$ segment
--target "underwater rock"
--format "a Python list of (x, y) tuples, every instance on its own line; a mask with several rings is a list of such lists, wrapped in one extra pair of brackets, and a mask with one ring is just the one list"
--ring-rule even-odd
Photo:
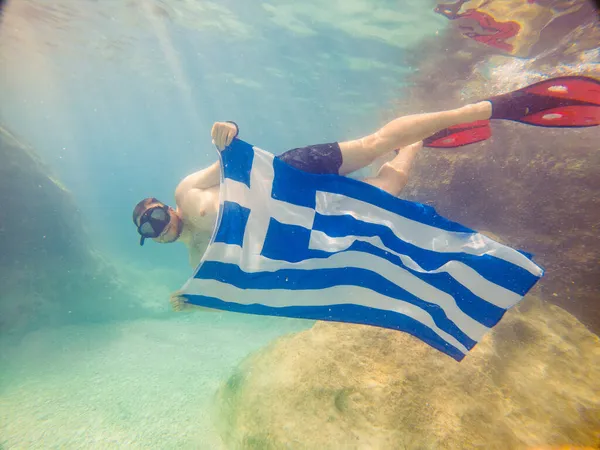
[(139, 315), (139, 307), (132, 299), (132, 293), (122, 286), (113, 267), (96, 254), (90, 246), (79, 211), (71, 195), (40, 159), (33, 149), (23, 144), (5, 128), (0, 125), (0, 241), (0, 332), (20, 330), (42, 324), (55, 325), (84, 320), (95, 321)]
[[(504, 243), (534, 255), (534, 260), (545, 268), (545, 275), (534, 288), (544, 299), (562, 307), (574, 315), (595, 333), (600, 334), (600, 278), (598, 225), (600, 219), (600, 154), (598, 143), (600, 128), (543, 128), (513, 122), (493, 120), (491, 125), (492, 137), (486, 141), (455, 149), (424, 149), (418, 156), (408, 184), (402, 194), (402, 198), (431, 205), (442, 215), (476, 230), (489, 231), (500, 237)], [(575, 44), (557, 46), (542, 57), (523, 59), (503, 57), (485, 52), (471, 41), (449, 33), (421, 44), (420, 51), (429, 57), (412, 56), (412, 63), (419, 68), (406, 91), (406, 96), (387, 117), (453, 108), (554, 76), (571, 75), (584, 75), (598, 78), (599, 52), (573, 51)], [(587, 29), (600, 32), (600, 22)], [(457, 58), (459, 51), (470, 56)]]
[(600, 446), (600, 339), (591, 333), (572, 316), (560, 308), (530, 296), (506, 314), (502, 321), (459, 363), (408, 334), (367, 326), (319, 322), (312, 329), (281, 338), (244, 361), (218, 391), (217, 402), (223, 438), (230, 449), (473, 449), (525, 449), (530, 447), (567, 445)]
[(460, 149), (442, 152), (423, 152), (421, 161), (416, 164), (412, 179), (407, 187), (405, 198), (433, 205), (440, 214), (477, 230), (489, 230), (510, 246), (533, 254), (535, 261), (545, 269), (545, 274), (536, 287), (544, 298), (565, 308), (595, 332), (600, 333), (600, 267), (598, 261), (600, 242), (596, 234), (597, 225), (600, 221), (600, 154), (597, 150), (598, 129), (560, 130), (544, 129), (509, 123), (493, 123), (493, 136), (490, 140)]

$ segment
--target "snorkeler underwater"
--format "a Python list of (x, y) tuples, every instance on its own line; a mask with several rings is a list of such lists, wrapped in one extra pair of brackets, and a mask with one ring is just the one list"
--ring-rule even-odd
[[(460, 361), (502, 317), (506, 310), (518, 303), (543, 275), (543, 269), (529, 257), (468, 228), (440, 217), (434, 209), (395, 198), (406, 185), (414, 157), (423, 145), (442, 148), (459, 147), (491, 137), (490, 120), (509, 120), (542, 127), (563, 128), (592, 127), (600, 124), (600, 81), (583, 75), (549, 79), (454, 110), (398, 117), (371, 134), (356, 140), (313, 145), (291, 149), (276, 157), (236, 139), (241, 131), (234, 121), (214, 123), (210, 136), (220, 154), (218, 162), (183, 179), (175, 190), (176, 210), (151, 197), (141, 200), (134, 208), (133, 221), (141, 237), (140, 246), (147, 237), (162, 243), (182, 242), (188, 247), (192, 266), (198, 268), (185, 286), (170, 297), (176, 310), (191, 305), (236, 312), (373, 325), (408, 332)], [(371, 165), (377, 159), (393, 152), (392, 159), (382, 165), (375, 177), (359, 181), (341, 177)], [(293, 292), (285, 302), (270, 290)], [(431, 303), (440, 309), (431, 312)]]
[(92, 448), (248, 450), (253, 449), (404, 449), (577, 450), (600, 449), (600, 239), (600, 25), (594, 3), (587, 0), (360, 0), (333, 2), (281, 0), (254, 4), (238, 0), (129, 0), (122, 2), (11, 0), (0, 3), (0, 341), (0, 449)]

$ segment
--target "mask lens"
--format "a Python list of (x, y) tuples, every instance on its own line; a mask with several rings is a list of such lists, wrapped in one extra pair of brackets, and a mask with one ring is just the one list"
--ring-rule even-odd
[(151, 223), (149, 222), (144, 222), (140, 227), (139, 231), (141, 232), (139, 233), (145, 237), (155, 237), (158, 235), (155, 231)]
[(166, 222), (168, 217), (167, 213), (164, 209), (160, 208), (155, 208), (157, 209), (152, 210), (150, 217), (153, 220), (164, 222)]

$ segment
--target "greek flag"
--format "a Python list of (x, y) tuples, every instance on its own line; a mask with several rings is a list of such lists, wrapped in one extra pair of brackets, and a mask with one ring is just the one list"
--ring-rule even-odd
[(220, 211), (210, 243), (198, 267), (182, 289), (182, 298), (189, 304), (242, 313), (365, 324), (407, 332), (460, 361), (502, 317), (507, 309), (518, 303), (543, 275), (543, 269), (532, 261), (531, 256), (503, 245), (483, 235), (440, 216), (429, 206), (400, 199), (361, 181), (337, 175), (314, 175), (291, 167), (270, 153), (237, 139), (221, 153)]

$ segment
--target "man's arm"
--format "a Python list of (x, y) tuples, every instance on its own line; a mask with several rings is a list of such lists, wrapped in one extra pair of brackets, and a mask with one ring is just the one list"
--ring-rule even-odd
[(182, 180), (177, 187), (175, 193), (176, 198), (180, 197), (192, 189), (207, 189), (219, 184), (220, 180), (220, 161), (217, 161), (206, 168), (189, 175)]
[[(206, 168), (187, 176), (180, 182), (175, 191), (176, 201), (179, 207), (181, 202), (198, 202), (198, 192), (189, 192), (195, 189), (202, 190), (208, 189), (220, 183), (220, 161), (217, 161)], [(219, 151), (230, 145), (232, 141), (238, 134), (239, 130), (236, 123), (231, 122), (216, 122), (211, 131), (211, 135), (213, 142)], [(193, 305), (186, 303), (179, 290), (170, 295), (170, 301), (175, 311), (192, 308), (212, 312), (219, 312), (220, 310)], [(189, 263), (195, 268), (200, 262), (202, 258), (204, 250), (198, 248), (198, 243), (194, 242), (189, 249)]]
[[(208, 167), (192, 174), (182, 180), (176, 189), (176, 198), (185, 195), (190, 189), (207, 189), (219, 184), (220, 180), (220, 162), (216, 161), (215, 163)], [(221, 151), (226, 147), (231, 144), (232, 140), (238, 135), (239, 130), (236, 124), (232, 122), (215, 122), (211, 131), (211, 137), (218, 150)]]

